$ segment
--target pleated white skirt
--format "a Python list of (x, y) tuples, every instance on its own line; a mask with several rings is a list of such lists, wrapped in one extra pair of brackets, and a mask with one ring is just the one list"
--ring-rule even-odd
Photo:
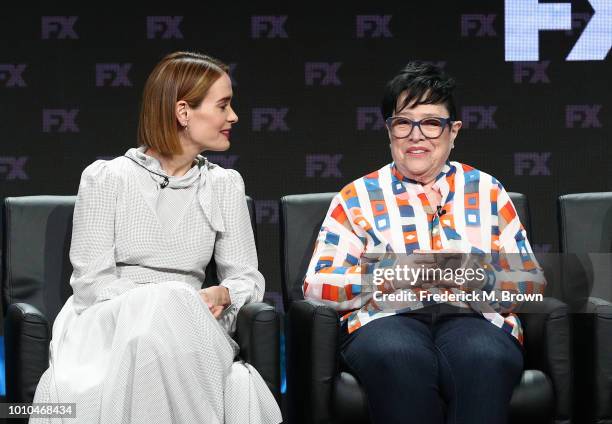
[(31, 418), (29, 423), (130, 423), (134, 424), (175, 423), (277, 424), (283, 421), (278, 406), (263, 379), (251, 365), (233, 361), (238, 347), (212, 315), (195, 289), (183, 282), (166, 282), (154, 284), (145, 284), (116, 298), (93, 305), (79, 315), (72, 309), (72, 296), (68, 300), (55, 320), (50, 348), (50, 366), (43, 375), (37, 387), (34, 402), (76, 402), (76, 419), (44, 418)]

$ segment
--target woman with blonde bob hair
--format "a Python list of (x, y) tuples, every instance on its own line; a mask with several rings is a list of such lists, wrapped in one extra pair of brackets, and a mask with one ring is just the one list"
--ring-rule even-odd
[[(265, 280), (258, 270), (254, 239), (246, 204), (243, 178), (236, 171), (223, 169), (200, 155), (203, 151), (223, 151), (229, 148), (231, 127), (239, 120), (231, 106), (232, 86), (225, 63), (198, 53), (177, 52), (164, 57), (154, 68), (145, 84), (138, 131), (138, 148), (130, 148), (124, 155), (109, 161), (98, 160), (87, 167), (82, 175), (75, 207), (70, 258), (74, 269), (70, 281), (73, 292), (55, 320), (50, 348), (50, 362), (37, 387), (34, 402), (76, 402), (76, 423), (279, 423), (282, 419), (277, 403), (259, 374), (250, 365), (234, 361), (239, 349), (231, 337), (239, 309), (246, 303), (262, 301)], [(203, 289), (205, 270), (214, 254), (220, 284)], [(33, 419), (29, 422), (60, 422), (56, 419)]]

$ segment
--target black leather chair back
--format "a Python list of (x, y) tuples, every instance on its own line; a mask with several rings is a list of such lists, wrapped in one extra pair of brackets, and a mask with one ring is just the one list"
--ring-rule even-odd
[(612, 192), (602, 192), (600, 193), (585, 193), (564, 195), (558, 198), (558, 219), (561, 250), (564, 254), (563, 259), (563, 299), (574, 309), (583, 307), (589, 296), (601, 297), (612, 302), (608, 287), (604, 284), (595, 284), (596, 280), (605, 280), (605, 272), (609, 273), (612, 268), (612, 259), (601, 256), (597, 258), (588, 254), (597, 254), (612, 253)]
[(48, 318), (51, 325), (60, 309), (72, 292), (69, 281), (72, 270), (68, 255), (70, 247), (72, 231), (72, 219), (76, 196), (27, 196), (5, 198), (3, 227), (4, 241), (3, 269), (5, 274), (3, 280), (3, 305), (5, 311), (9, 304), (23, 302), (30, 304), (35, 307)]
[[(574, 400), (575, 422), (609, 422), (612, 417), (612, 405), (609, 401), (612, 397), (612, 370), (611, 327), (612, 317), (610, 304), (604, 301), (612, 301), (610, 294), (612, 263), (612, 192), (565, 194), (558, 198), (558, 215), (560, 246), (563, 253), (563, 300), (570, 306), (570, 310), (586, 312), (572, 315), (573, 330), (574, 380), (576, 395)], [(600, 283), (594, 285), (597, 273)], [(598, 253), (607, 255), (589, 255)]]
[[(313, 252), (315, 242), (322, 223), (329, 208), (332, 199), (336, 193), (315, 193), (283, 196), (280, 201), (281, 241), (281, 252), (282, 286), (285, 309), (288, 311), (291, 301), (303, 299), (302, 286), (304, 277)], [(519, 218), (526, 230), (529, 238), (531, 225), (527, 197), (520, 193), (508, 192), (510, 197), (517, 211)]]
[(304, 277), (311, 259), (316, 239), (332, 199), (336, 193), (318, 193), (283, 196), (280, 201), (280, 214), (281, 230), (280, 234), (282, 283), (283, 299), (286, 311), (292, 301), (303, 299), (302, 286)]
[(584, 193), (563, 195), (558, 198), (558, 219), (561, 251), (563, 252), (563, 298), (573, 309), (582, 308), (590, 296), (600, 297), (612, 302), (612, 296), (609, 295), (609, 287), (606, 283), (612, 270), (612, 260), (610, 256), (589, 254), (612, 254), (612, 192), (602, 192), (600, 193)]
[(527, 196), (521, 193), (513, 192), (507, 192), (510, 198), (515, 207), (517, 214), (527, 233), (527, 237), (531, 242), (531, 218)]
[(563, 253), (612, 253), (612, 192), (601, 192), (599, 193), (584, 193), (563, 195), (558, 198), (558, 202), (560, 245)]
[[(51, 326), (63, 305), (72, 292), (69, 282), (72, 271), (69, 254), (72, 232), (72, 224), (75, 196), (26, 196), (6, 198), (4, 203), (3, 224), (4, 243), (3, 268), (4, 272), (2, 294), (3, 305), (5, 312), (9, 304), (21, 302), (31, 304), (47, 317)], [(216, 283), (216, 266), (213, 260), (207, 268), (205, 286)], [(246, 197), (253, 229), (255, 234), (255, 211), (253, 199)]]

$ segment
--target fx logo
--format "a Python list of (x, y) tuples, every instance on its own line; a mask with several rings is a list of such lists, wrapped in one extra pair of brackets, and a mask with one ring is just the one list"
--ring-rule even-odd
[(53, 38), (58, 39), (77, 39), (79, 38), (74, 29), (74, 25), (78, 19), (78, 16), (43, 16), (41, 22), (41, 31), (42, 39), (49, 39)]
[(43, 132), (47, 133), (56, 132), (61, 133), (72, 132), (76, 133), (80, 130), (75, 122), (79, 109), (73, 109), (69, 110), (61, 109), (43, 109)]
[(514, 174), (518, 176), (548, 176), (552, 175), (548, 166), (548, 161), (551, 156), (551, 152), (544, 152), (540, 153), (536, 152), (516, 152), (514, 155)]
[(369, 106), (365, 107), (357, 107), (357, 130), (361, 131), (370, 130), (380, 130), (384, 128), (385, 124), (379, 107), (372, 107)]
[[(541, 3), (537, 0), (505, 0), (505, 61), (539, 61), (539, 31), (546, 30), (572, 30), (572, 25), (571, 3)], [(589, 22), (566, 58), (568, 61), (604, 60), (612, 46), (612, 2), (608, 0), (588, 0), (594, 12)]]
[(497, 127), (495, 122), (493, 116), (498, 106), (466, 106), (461, 109), (461, 119), (463, 123), (463, 128), (468, 129), (496, 129)]
[(256, 218), (257, 224), (278, 224), (278, 201), (274, 200), (255, 200)]
[(580, 12), (582, 13), (572, 13), (571, 29), (566, 31), (566, 35), (570, 36), (584, 28), (586, 24), (589, 20), (591, 16), (591, 13), (586, 13)]
[(235, 169), (236, 167), (235, 165), (239, 157), (238, 155), (231, 155), (213, 154), (206, 157), (211, 162), (219, 165), (223, 168), (228, 169)]
[(128, 73), (132, 65), (131, 63), (126, 63), (122, 64), (118, 63), (98, 63), (96, 66), (96, 87), (103, 87), (107, 86), (114, 87), (131, 87), (132, 85), (128, 77)]
[(393, 36), (389, 28), (389, 26), (392, 15), (356, 15), (356, 38), (392, 38)]
[(0, 157), (0, 174), (7, 174), (4, 178), (6, 180), (29, 180), (28, 176), (24, 169), (25, 164), (29, 158), (25, 156), (19, 157)]
[(539, 82), (544, 83), (551, 83), (546, 72), (546, 71), (551, 61), (546, 60), (541, 62), (514, 62), (513, 65), (514, 83), (520, 83), (524, 82), (526, 77), (529, 84), (534, 84)]
[(307, 86), (319, 85), (322, 86), (339, 86), (342, 84), (337, 74), (339, 69), (342, 64), (341, 62), (328, 63), (322, 62), (305, 62), (305, 82)]
[(463, 14), (461, 17), (461, 37), (467, 37), (471, 36), (478, 37), (496, 37), (497, 33), (494, 27), (494, 22), (497, 15), (493, 14)]
[(310, 155), (306, 155), (306, 177), (311, 178), (315, 177), (326, 178), (334, 177), (337, 178), (342, 178), (342, 174), (339, 168), (339, 162), (342, 160), (343, 154), (312, 154)]
[(287, 15), (282, 16), (251, 16), (251, 38), (255, 39), (264, 38), (288, 38), (288, 35), (285, 29), (285, 25), (287, 18)]
[(6, 64), (2, 63), (4, 64), (0, 64), (0, 81), (5, 81), (4, 86), (8, 88), (17, 87), (27, 87), (22, 75), (26, 67), (26, 64)]
[(603, 105), (566, 105), (566, 128), (601, 128), (602, 124), (599, 120), (598, 115)]
[(288, 110), (288, 108), (253, 108), (252, 113), (252, 127), (254, 131), (290, 131), (285, 121)]
[(147, 16), (146, 21), (147, 39), (183, 39), (183, 35), (180, 29), (180, 25), (183, 19), (183, 16)]

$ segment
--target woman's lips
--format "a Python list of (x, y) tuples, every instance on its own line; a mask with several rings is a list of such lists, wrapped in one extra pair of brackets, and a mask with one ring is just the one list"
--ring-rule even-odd
[(231, 131), (229, 130), (225, 130), (221, 131), (221, 133), (222, 134), (229, 140), (230, 138)]
[(405, 152), (408, 156), (417, 158), (426, 156), (429, 152), (427, 149), (422, 149), (412, 148), (410, 149), (409, 149)]

